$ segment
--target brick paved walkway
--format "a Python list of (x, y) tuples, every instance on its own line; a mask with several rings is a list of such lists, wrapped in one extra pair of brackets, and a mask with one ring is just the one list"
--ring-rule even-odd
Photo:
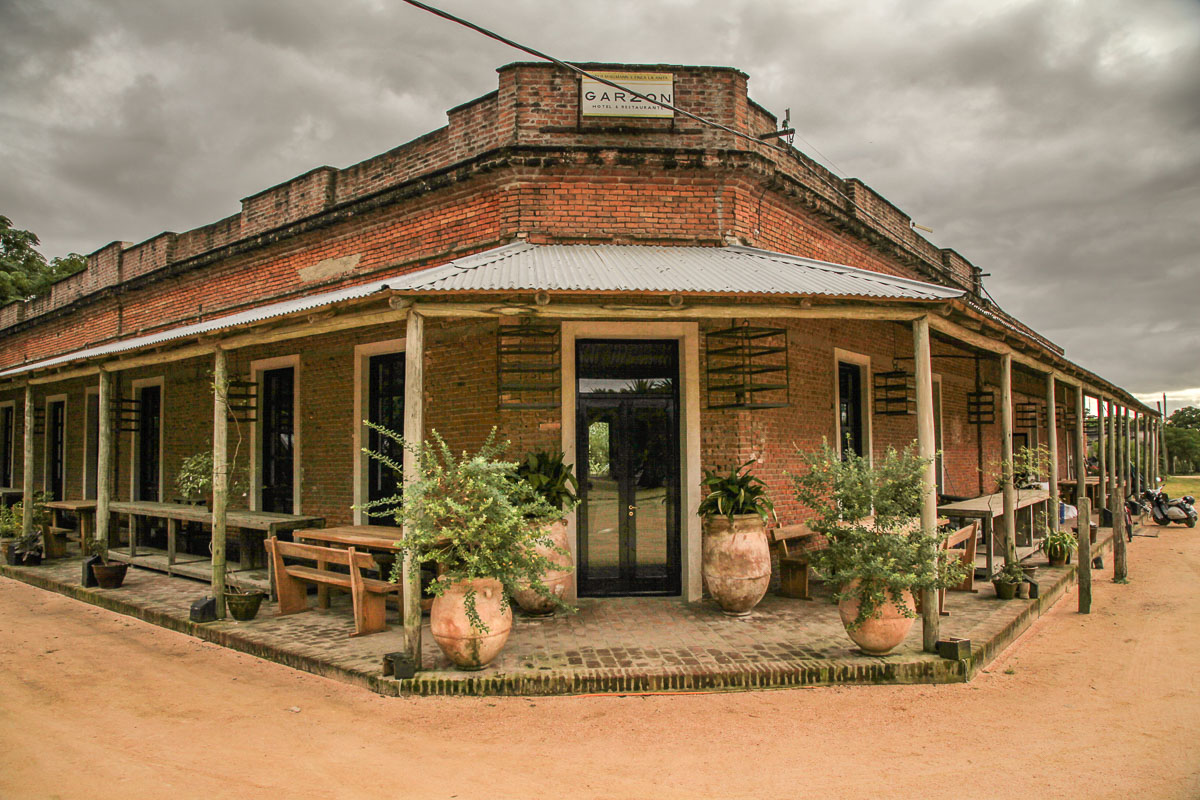
[[(257, 620), (247, 623), (228, 621), (197, 626), (188, 620), (189, 605), (209, 591), (205, 583), (132, 568), (122, 589), (112, 590), (80, 588), (80, 559), (57, 560), (36, 568), (0, 567), (0, 574), (306, 671), (357, 684), (384, 694), (555, 694), (742, 689), (827, 684), (958, 682), (967, 680), (1018, 635), (1075, 581), (1074, 567), (1050, 569), (1040, 556), (1025, 562), (1038, 564), (1041, 595), (1037, 600), (997, 601), (990, 582), (980, 583), (978, 594), (948, 592), (949, 617), (942, 617), (941, 634), (971, 639), (971, 659), (951, 662), (922, 652), (919, 619), (902, 645), (888, 657), (864, 656), (847, 638), (827, 591), (818, 585), (814, 602), (767, 595), (749, 619), (726, 618), (710, 601), (690, 604), (671, 598), (581, 599), (578, 613), (539, 619), (516, 617), (511, 637), (499, 658), (482, 672), (454, 671), (431, 638), (426, 620), (423, 638), (424, 670), (414, 680), (398, 681), (382, 675), (382, 654), (403, 649), (400, 625), (382, 633), (355, 639), (347, 596), (336, 598), (332, 609), (276, 618), (274, 605), (265, 602)], [(1106, 552), (1109, 531), (1101, 530), (1100, 552)]]

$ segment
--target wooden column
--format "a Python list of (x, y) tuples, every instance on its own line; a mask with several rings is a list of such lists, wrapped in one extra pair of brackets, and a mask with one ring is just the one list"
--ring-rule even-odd
[(1004, 551), (1006, 564), (1015, 562), (1017, 558), (1015, 541), (1016, 531), (1016, 494), (1014, 482), (1013, 445), (1012, 435), (1013, 429), (1012, 386), (1011, 388), (1012, 360), (1011, 354), (1001, 354), (1001, 423), (1003, 472)]
[[(926, 460), (920, 517), (924, 533), (931, 536), (936, 534), (937, 522), (936, 477), (936, 446), (933, 401), (933, 389), (929, 325), (928, 318), (923, 317), (913, 321), (914, 353), (916, 380), (917, 426), (918, 455)], [(940, 625), (938, 590), (925, 590), (922, 602), (923, 649), (928, 652), (936, 652)]]
[(1113, 549), (1114, 573), (1114, 582), (1124, 582), (1127, 578), (1127, 558), (1125, 514), (1125, 500), (1127, 496), (1128, 478), (1128, 408), (1122, 408), (1118, 417), (1116, 450), (1118, 468), (1113, 510), (1114, 518)]
[(1150, 489), (1150, 439), (1149, 434), (1150, 418), (1148, 414), (1143, 413), (1139, 413), (1139, 438), (1141, 457), (1141, 462), (1142, 490)]
[(28, 536), (32, 534), (34, 527), (33, 521), (34, 509), (34, 414), (33, 386), (27, 383), (25, 387), (24, 404), (23, 461), (23, 498), (22, 502), (23, 512), (22, 527), (23, 535)]
[[(1078, 511), (1077, 575), (1080, 589), (1079, 596), (1079, 612), (1089, 614), (1091, 599), (1091, 566), (1090, 543), (1091, 506), (1085, 490), (1080, 493), (1077, 503)], [(1086, 462), (1086, 437), (1083, 387), (1078, 386), (1075, 395), (1075, 408), (1076, 426), (1079, 433), (1075, 441), (1075, 460), (1081, 465), (1079, 486), (1084, 487), (1086, 472), (1082, 467)]]
[(1091, 573), (1092, 561), (1090, 550), (1090, 530), (1091, 500), (1085, 496), (1080, 498), (1078, 507), (1079, 513), (1077, 559), (1077, 577), (1079, 589), (1078, 602), (1078, 613), (1089, 614), (1092, 597), (1092, 577)]
[(98, 423), (95, 539), (106, 544), (110, 542), (110, 508), (112, 485), (111, 469), (113, 436), (111, 407), (112, 401), (112, 374), (102, 368), (98, 377)]
[(1107, 507), (1108, 484), (1107, 469), (1107, 438), (1106, 434), (1107, 416), (1107, 401), (1097, 396), (1098, 430), (1098, 478), (1097, 507)]
[[(1165, 439), (1165, 430), (1160, 429), (1160, 441), (1162, 453), (1163, 467), (1163, 476), (1172, 474), (1171, 464), (1169, 458), (1169, 453)], [(1163, 394), (1161, 415), (1164, 429), (1168, 418), (1167, 413), (1167, 400), (1165, 391)]]
[(213, 473), (212, 480), (213, 500), (211, 534), (212, 575), (211, 584), (219, 620), (225, 618), (226, 554), (228, 487), (228, 467), (227, 456), (228, 434), (228, 394), (229, 384), (226, 351), (218, 347), (214, 353), (213, 462)]
[(1048, 505), (1049, 525), (1052, 530), (1057, 530), (1059, 526), (1059, 454), (1056, 412), (1056, 382), (1053, 374), (1048, 374), (1046, 378), (1047, 426), (1047, 434), (1049, 453), (1049, 491), (1050, 497)]
[[(419, 464), (412, 448), (422, 444), (424, 439), (423, 386), (424, 344), (424, 317), (414, 309), (409, 310), (405, 343), (405, 411), (403, 437), (409, 446), (404, 449), (403, 458), (404, 480), (407, 485), (413, 482), (419, 477)], [(404, 647), (417, 669), (421, 669), (421, 634), (422, 615), (420, 601), (420, 565), (410, 552), (405, 552), (402, 566), (402, 586), (404, 637)]]

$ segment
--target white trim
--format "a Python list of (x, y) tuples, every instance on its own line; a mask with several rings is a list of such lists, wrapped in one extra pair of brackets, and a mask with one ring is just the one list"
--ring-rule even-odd
[(368, 361), (372, 356), (405, 352), (405, 338), (401, 338), (379, 341), (355, 346), (354, 353), (353, 435), (352, 439), (353, 453), (353, 525), (367, 524), (370, 518), (366, 518), (360, 506), (366, 501), (366, 477), (368, 473), (368, 458), (362, 451), (365, 446), (365, 427), (363, 423), (366, 419), (368, 398), (365, 384)]
[[(11, 421), (12, 425), (12, 439), (9, 454), (9, 467), (8, 472), (11, 480), (15, 480), (16, 475), (15, 468), (15, 459), (16, 441), (15, 437), (16, 431), (16, 400), (9, 400), (7, 401), (0, 401), (0, 410), (7, 407), (12, 409)], [(0, 436), (4, 432), (0, 429)]]
[[(91, 443), (89, 435), (90, 428), (89, 419), (90, 397), (94, 395), (98, 401), (99, 386), (85, 388), (84, 401), (82, 409), (83, 423), (83, 445), (81, 463), (81, 490), (83, 499), (94, 499), (98, 492), (99, 472), (98, 458), (97, 465), (96, 485), (92, 487), (92, 493), (89, 497), (88, 484), (89, 480), (88, 469), (88, 448)], [(97, 413), (101, 413), (98, 404)], [(95, 444), (98, 449), (98, 440)]]
[[(166, 425), (166, 403), (165, 380), (162, 375), (150, 378), (132, 380), (130, 390), (135, 401), (140, 389), (151, 386), (158, 386), (160, 390), (159, 429), (158, 433), (159, 447), (158, 502), (165, 502), (164, 489), (164, 432)], [(129, 499), (137, 501), (137, 482), (140, 467), (138, 433), (130, 430), (129, 434), (130, 450), (130, 480)]]
[(833, 390), (834, 446), (838, 453), (842, 453), (842, 444), (839, 407), (840, 399), (840, 389), (838, 367), (839, 363), (855, 364), (863, 369), (860, 391), (861, 415), (865, 439), (865, 448), (869, 465), (873, 464), (874, 452), (873, 448), (872, 401), (872, 365), (871, 356), (835, 347), (833, 351)]
[[(561, 336), (562, 376), (561, 393), (562, 403), (561, 442), (567, 463), (578, 464), (575, 437), (576, 400), (575, 362), (575, 341), (580, 338), (623, 339), (673, 339), (682, 343), (679, 358), (681, 416), (680, 446), (681, 532), (681, 593), (686, 601), (693, 602), (701, 599), (701, 523), (698, 513), (701, 480), (699, 332), (698, 322), (651, 322), (641, 321), (619, 322), (563, 321)], [(573, 511), (568, 517), (568, 542), (573, 554), (578, 554), (576, 515)], [(570, 599), (574, 599), (575, 587), (573, 583)]]
[(946, 460), (944, 418), (944, 400), (942, 376), (937, 373), (932, 373), (932, 386), (934, 394), (936, 415), (934, 419), (935, 447), (935, 452), (940, 454), (940, 468), (938, 472), (938, 478), (943, 494), (947, 486), (946, 471)]
[[(50, 428), (50, 419), (49, 408), (52, 403), (63, 402), (63, 428), (62, 445), (63, 483), (62, 492), (65, 496), (68, 483), (68, 427), (69, 399), (66, 393), (59, 394), (44, 396), (43, 401), (44, 414), (43, 421), (43, 437), (42, 492), (48, 491), (50, 458), (49, 450), (51, 438), (49, 434)], [(55, 496), (53, 500), (64, 500), (64, 497)]]
[(262, 404), (263, 398), (262, 373), (271, 370), (291, 367), (293, 371), (293, 514), (301, 514), (302, 477), (300, 399), (301, 373), (301, 362), (299, 354), (251, 361), (249, 368), (250, 380), (256, 384), (256, 409), (250, 435), (251, 444), (250, 461), (251, 488), (249, 494), (249, 510), (258, 511), (261, 505), (261, 466), (259, 462), (261, 426), (258, 421), (263, 412)]

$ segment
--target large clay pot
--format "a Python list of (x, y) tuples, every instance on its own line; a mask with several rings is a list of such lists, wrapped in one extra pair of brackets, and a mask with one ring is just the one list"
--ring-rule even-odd
[[(538, 554), (546, 557), (559, 567), (547, 570), (542, 580), (556, 598), (562, 599), (570, 585), (572, 570), (572, 560), (569, 553), (566, 520), (560, 520), (548, 526), (547, 533), (552, 543), (567, 553), (560, 553), (543, 544), (536, 545), (535, 549)], [(536, 616), (548, 615), (554, 612), (556, 604), (536, 592), (531, 588), (525, 588), (516, 592), (513, 597), (522, 611), (529, 615)]]
[[(503, 605), (504, 589), (501, 583), (494, 579), (476, 579), (471, 581), (458, 581), (433, 601), (430, 621), (433, 638), (445, 654), (460, 670), (480, 670), (497, 656), (505, 644), (512, 627), (512, 608)], [(474, 605), (480, 619), (487, 628), (486, 632), (474, 629), (467, 615), (465, 602), (467, 593), (474, 589)]]
[(885, 655), (896, 647), (905, 639), (915, 620), (916, 603), (911, 591), (903, 591), (901, 601), (914, 616), (910, 617), (903, 615), (889, 599), (884, 603), (857, 629), (851, 630), (849, 626), (857, 618), (860, 605), (859, 599), (853, 596), (842, 600), (838, 606), (841, 619), (849, 637), (867, 655)]
[(737, 515), (731, 520), (726, 517), (706, 517), (704, 521), (702, 555), (702, 573), (709, 592), (725, 614), (732, 616), (746, 616), (765, 594), (771, 578), (771, 561), (764, 523), (758, 515)]

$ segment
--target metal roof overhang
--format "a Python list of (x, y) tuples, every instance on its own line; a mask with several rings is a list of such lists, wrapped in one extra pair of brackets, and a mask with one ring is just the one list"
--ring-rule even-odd
[(843, 300), (940, 302), (964, 296), (961, 290), (845, 266), (741, 246), (711, 247), (615, 245), (540, 245), (518, 242), (415, 272), (248, 309), (241, 312), (87, 348), (0, 371), (1, 380), (236, 329), (249, 328), (262, 322), (349, 303), (384, 292), (415, 295), (477, 295), (523, 291), (607, 294), (672, 293), (694, 295), (750, 297), (818, 297)]

